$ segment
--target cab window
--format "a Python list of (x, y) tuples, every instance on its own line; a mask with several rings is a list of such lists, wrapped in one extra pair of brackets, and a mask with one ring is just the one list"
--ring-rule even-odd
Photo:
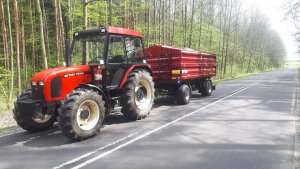
[(89, 64), (104, 64), (104, 60), (103, 60), (105, 45), (105, 40), (106, 36), (104, 35), (100, 35), (96, 36), (89, 36), (78, 38), (75, 39), (72, 54), (72, 61), (73, 65), (79, 65), (84, 64), (82, 65)]
[(126, 52), (127, 58), (129, 63), (132, 63), (143, 62), (144, 58), (144, 53), (141, 39), (136, 37), (127, 37), (125, 38)]
[(110, 35), (109, 46), (107, 58), (108, 63), (126, 63), (125, 51), (124, 44), (124, 40), (122, 36), (118, 36), (112, 35), (111, 37)]

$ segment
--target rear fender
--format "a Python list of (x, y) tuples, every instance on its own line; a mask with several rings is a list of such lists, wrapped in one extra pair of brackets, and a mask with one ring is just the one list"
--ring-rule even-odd
[(141, 65), (133, 65), (128, 69), (127, 70), (125, 73), (119, 86), (119, 89), (123, 88), (124, 85), (130, 73), (134, 70), (139, 69), (143, 69), (149, 72), (152, 77), (152, 71), (149, 65), (145, 64), (147, 65), (143, 64), (139, 64)]

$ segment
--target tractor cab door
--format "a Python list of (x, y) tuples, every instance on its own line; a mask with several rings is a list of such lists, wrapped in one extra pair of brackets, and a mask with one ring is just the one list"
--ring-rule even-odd
[(127, 60), (125, 47), (124, 42), (124, 36), (116, 35), (110, 35), (109, 38), (107, 55), (106, 66), (106, 86), (109, 88), (114, 89), (118, 88), (119, 85), (126, 71), (127, 67)]

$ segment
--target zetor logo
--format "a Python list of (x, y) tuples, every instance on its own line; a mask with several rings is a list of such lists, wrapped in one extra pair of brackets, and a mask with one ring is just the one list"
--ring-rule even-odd
[(84, 72), (76, 72), (78, 73), (65, 74), (64, 77), (66, 78), (75, 76), (84, 75)]

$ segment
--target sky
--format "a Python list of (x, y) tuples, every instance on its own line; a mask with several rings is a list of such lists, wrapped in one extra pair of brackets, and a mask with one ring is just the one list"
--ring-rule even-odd
[(282, 7), (289, 1), (285, 0), (245, 0), (245, 3), (250, 7), (256, 7), (261, 10), (264, 14), (270, 18), (271, 23), (273, 27), (280, 35), (284, 43), (285, 47), (287, 51), (287, 59), (290, 60), (296, 60), (300, 59), (300, 55), (296, 53), (297, 49), (297, 45), (294, 37), (293, 34), (296, 30), (293, 23), (289, 21), (284, 20), (285, 9)]

